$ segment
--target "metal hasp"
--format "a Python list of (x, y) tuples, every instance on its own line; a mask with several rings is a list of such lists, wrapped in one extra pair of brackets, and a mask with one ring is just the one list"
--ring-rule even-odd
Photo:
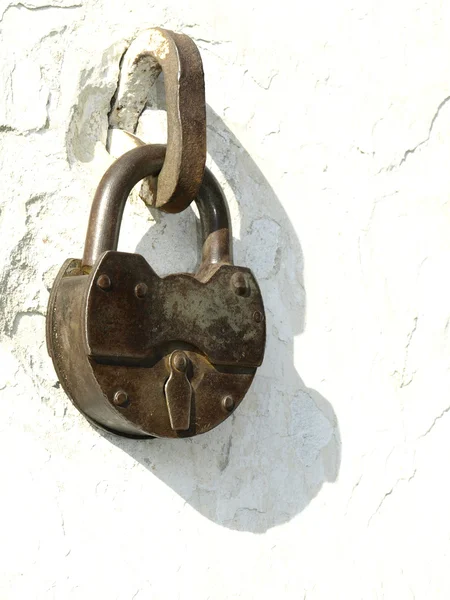
[(151, 196), (150, 205), (168, 212), (179, 212), (186, 208), (197, 194), (201, 183), (206, 157), (206, 114), (204, 76), (200, 54), (193, 40), (186, 35), (160, 28), (154, 28), (141, 33), (132, 43), (124, 56), (118, 88), (110, 114), (110, 122), (113, 127), (135, 132), (139, 117), (145, 107), (149, 90), (162, 71), (164, 75), (164, 81), (167, 111), (167, 155), (159, 176), (149, 176), (148, 180)]
[(165, 145), (143, 145), (124, 154), (110, 167), (101, 180), (93, 201), (83, 259), (67, 259), (62, 267), (51, 290), (47, 316), (47, 346), (61, 384), (74, 404), (92, 424), (116, 434), (138, 438), (161, 437), (173, 438), (194, 436), (214, 428), (230, 415), (243, 399), (263, 358), (266, 334), (263, 302), (257, 282), (249, 269), (235, 266), (232, 261), (231, 232), (226, 202), (217, 181), (208, 169), (204, 170), (199, 191), (195, 198), (200, 218), (202, 237), (202, 255), (196, 274), (179, 273), (160, 278), (141, 255), (118, 252), (117, 247), (123, 210), (130, 191), (138, 181), (148, 176), (157, 177), (168, 159)]

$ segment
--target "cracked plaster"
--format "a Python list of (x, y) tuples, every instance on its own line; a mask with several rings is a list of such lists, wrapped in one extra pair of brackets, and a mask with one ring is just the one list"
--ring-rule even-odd
[[(279, 2), (275, 13), (252, 3), (144, 2), (46, 0), (33, 2), (0, 2), (1, 57), (0, 124), (1, 148), (0, 251), (0, 447), (2, 559), (0, 598), (17, 599), (228, 599), (243, 598), (374, 599), (449, 598), (448, 564), (450, 532), (448, 469), (450, 412), (450, 289), (443, 276), (450, 261), (448, 161), (450, 157), (449, 7), (438, 0), (393, 3), (345, 0), (325, 4)], [(123, 52), (141, 31), (155, 25), (186, 32), (197, 42), (204, 62), (208, 109), (208, 163), (225, 189), (233, 225), (235, 261), (253, 269), (260, 282), (267, 310), (268, 340), (266, 358), (244, 403), (223, 426), (194, 440), (137, 442), (99, 434), (76, 412), (61, 389), (45, 347), (45, 316), (49, 290), (64, 258), (81, 256), (90, 203), (95, 187), (111, 159), (105, 147), (111, 101), (116, 90)], [(176, 217), (151, 211), (133, 194), (126, 208), (119, 248), (142, 253), (159, 274), (194, 269), (198, 258), (197, 216), (192, 209)], [(164, 142), (163, 93), (158, 81), (137, 129), (148, 142)]]

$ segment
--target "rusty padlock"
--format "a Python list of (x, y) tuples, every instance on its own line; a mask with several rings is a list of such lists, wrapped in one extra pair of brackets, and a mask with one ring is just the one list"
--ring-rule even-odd
[(47, 317), (47, 343), (59, 380), (76, 407), (95, 425), (116, 434), (138, 438), (159, 437), (173, 438), (194, 436), (212, 429), (230, 415), (243, 399), (263, 358), (266, 334), (263, 302), (258, 285), (250, 269), (233, 265), (231, 250), (231, 233), (226, 203), (220, 187), (210, 171), (206, 169), (196, 201), (201, 221), (203, 243), (201, 263), (195, 275), (182, 273), (160, 278), (141, 255), (116, 251), (123, 209), (132, 187), (144, 177), (158, 174), (164, 162), (165, 146), (145, 145), (130, 151), (118, 159), (105, 174), (97, 190), (93, 203), (83, 259), (68, 259), (61, 268), (51, 292)]

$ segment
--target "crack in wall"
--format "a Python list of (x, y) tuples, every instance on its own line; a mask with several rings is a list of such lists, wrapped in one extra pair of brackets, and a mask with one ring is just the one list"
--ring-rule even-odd
[(389, 491), (385, 493), (383, 497), (374, 512), (369, 519), (367, 526), (369, 526), (373, 518), (377, 515), (384, 504), (387, 498), (391, 496), (395, 491), (398, 485), (402, 482), (409, 483), (415, 476), (417, 472), (417, 468), (414, 468), (413, 473), (409, 477), (405, 478), (403, 477), (398, 479)]
[(61, 9), (70, 10), (82, 8), (84, 4), (75, 2), (70, 4), (63, 5), (59, 4), (52, 4), (38, 5), (31, 4), (24, 2), (19, 2), (13, 3), (7, 5), (3, 11), (0, 16), (0, 23), (9, 11), (14, 8), (19, 9), (23, 9), (34, 12), (42, 11), (42, 12), (55, 9)]
[(406, 370), (408, 362), (409, 352), (410, 345), (413, 337), (416, 331), (418, 322), (418, 316), (414, 317), (414, 322), (412, 330), (410, 331), (405, 349), (405, 356), (403, 368), (401, 376), (401, 381), (400, 388), (407, 387), (412, 381), (414, 377), (414, 373), (410, 375), (406, 382)]
[(230, 460), (230, 456), (232, 445), (232, 434), (230, 434), (229, 438), (226, 444), (224, 446), (223, 455), (224, 456), (219, 458), (219, 468), (222, 473), (228, 466)]
[(379, 174), (383, 172), (388, 172), (399, 168), (407, 161), (408, 157), (415, 153), (417, 150), (429, 142), (436, 121), (441, 111), (450, 99), (450, 96), (447, 96), (438, 106), (431, 120), (429, 128), (427, 137), (412, 148), (405, 151), (402, 158), (399, 163), (390, 165), (387, 167), (380, 169)]
[(433, 420), (433, 421), (430, 427), (421, 435), (420, 435), (418, 439), (421, 439), (427, 436), (433, 429), (438, 421), (440, 421), (446, 414), (450, 412), (450, 406), (446, 408)]

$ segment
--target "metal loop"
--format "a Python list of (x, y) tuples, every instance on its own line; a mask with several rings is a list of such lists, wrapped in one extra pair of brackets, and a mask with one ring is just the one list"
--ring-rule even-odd
[[(126, 201), (134, 185), (149, 175), (158, 175), (163, 165), (166, 153), (166, 145), (141, 145), (125, 153), (110, 166), (99, 183), (92, 205), (86, 238), (82, 267), (92, 267), (96, 261), (105, 251), (117, 249), (122, 217)], [(206, 279), (218, 264), (232, 263), (231, 250), (231, 230), (227, 206), (223, 193), (217, 181), (209, 169), (205, 168), (198, 196), (196, 200), (201, 220), (203, 242), (202, 261), (196, 276), (200, 279)]]
[(110, 126), (135, 133), (139, 117), (145, 107), (150, 89), (162, 70), (164, 74), (167, 110), (167, 150), (165, 160), (158, 179), (154, 177), (149, 180), (151, 195), (149, 204), (167, 212), (182, 212), (196, 196), (202, 180), (206, 157), (206, 115), (203, 67), (199, 52), (193, 40), (186, 35), (155, 27), (140, 34), (132, 43), (124, 56), (118, 88), (110, 114)]

